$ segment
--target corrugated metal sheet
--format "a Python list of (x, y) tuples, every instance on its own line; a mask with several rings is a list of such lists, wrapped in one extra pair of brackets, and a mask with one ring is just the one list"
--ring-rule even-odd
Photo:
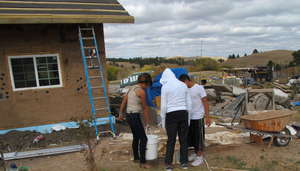
[(134, 19), (123, 7), (117, 0), (0, 0), (0, 24), (22, 24), (29, 23), (27, 24), (42, 23), (133, 23)]

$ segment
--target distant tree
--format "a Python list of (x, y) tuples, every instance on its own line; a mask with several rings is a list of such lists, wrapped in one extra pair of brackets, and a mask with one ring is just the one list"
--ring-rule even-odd
[(256, 54), (259, 53), (257, 49), (254, 49), (252, 53), (252, 54)]
[(248, 56), (246, 52), (244, 55), (244, 57)]
[(295, 61), (291, 61), (285, 68), (292, 67), (296, 66), (296, 62)]
[(292, 54), (294, 58), (294, 61), (292, 61), (296, 64), (294, 65), (300, 65), (300, 50), (293, 52)]
[(282, 69), (280, 64), (276, 64), (275, 67), (275, 71), (280, 71)]
[(232, 59), (235, 59), (236, 58), (235, 54), (232, 54)]
[(240, 58), (240, 57), (239, 53), (236, 57), (236, 58)]
[(117, 77), (120, 70), (119, 68), (114, 66), (108, 65), (107, 68), (107, 79), (110, 81), (117, 80)]
[(210, 58), (199, 58), (201, 59), (197, 59), (194, 63), (196, 70), (201, 71), (207, 70), (205, 71), (212, 70), (218, 70), (220, 69), (220, 65), (217, 61)]
[(267, 63), (267, 67), (271, 68), (275, 66), (275, 63), (271, 60)]
[(218, 62), (221, 63), (225, 62), (225, 60), (223, 59), (218, 59)]

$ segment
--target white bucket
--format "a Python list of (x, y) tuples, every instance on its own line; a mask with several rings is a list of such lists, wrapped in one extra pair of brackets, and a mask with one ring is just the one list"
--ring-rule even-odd
[(158, 141), (159, 143), (158, 136), (156, 135), (147, 135), (148, 140), (147, 143), (146, 158), (146, 160), (153, 160), (158, 158)]

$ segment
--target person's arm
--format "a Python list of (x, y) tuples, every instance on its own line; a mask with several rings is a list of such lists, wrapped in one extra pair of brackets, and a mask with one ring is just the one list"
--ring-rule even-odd
[(167, 110), (167, 97), (166, 97), (167, 95), (165, 89), (164, 91), (164, 87), (162, 87), (161, 92), (161, 106), (160, 104), (161, 110), (160, 114), (161, 118), (162, 128), (165, 128), (165, 121)]
[(211, 124), (211, 120), (209, 116), (209, 105), (207, 95), (205, 90), (203, 86), (199, 86), (199, 91), (202, 103), (204, 108), (205, 124), (209, 127)]
[(206, 96), (201, 99), (202, 101), (203, 107), (204, 105), (205, 117), (205, 122), (208, 127), (211, 125), (211, 120), (209, 116), (209, 108), (208, 99)]
[(150, 122), (148, 121), (150, 121), (149, 114), (149, 108), (146, 101), (146, 94), (144, 90), (143, 89), (140, 89), (136, 90), (136, 92), (137, 96), (141, 99), (141, 103), (142, 103), (143, 110), (145, 125), (148, 126)]
[(186, 98), (187, 102), (187, 109), (189, 117), (188, 120), (190, 122), (188, 122), (190, 126), (191, 113), (192, 109), (192, 99), (190, 93), (190, 91), (187, 91), (187, 98), (186, 96), (187, 100)]
[(123, 114), (125, 111), (128, 99), (128, 95), (126, 94), (123, 98), (120, 108), (118, 119), (119, 120), (123, 120)]

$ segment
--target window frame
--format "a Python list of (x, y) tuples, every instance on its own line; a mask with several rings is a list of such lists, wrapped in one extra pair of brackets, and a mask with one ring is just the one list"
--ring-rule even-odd
[[(28, 90), (41, 89), (58, 88), (59, 88), (63, 87), (63, 83), (61, 71), (60, 58), (59, 54), (44, 54), (40, 55), (31, 55), (13, 56), (8, 56), (9, 69), (11, 78), (11, 82), (13, 91), (21, 91)], [(15, 86), (15, 82), (12, 68), (11, 59), (21, 59), (23, 58), (32, 58), (33, 60), (35, 75), (36, 83), (36, 87), (16, 88)], [(58, 85), (52, 85), (44, 86), (40, 86), (38, 72), (37, 63), (37, 59), (35, 58), (42, 57), (48, 57), (51, 56), (55, 56), (57, 59), (58, 71), (60, 84)]]

